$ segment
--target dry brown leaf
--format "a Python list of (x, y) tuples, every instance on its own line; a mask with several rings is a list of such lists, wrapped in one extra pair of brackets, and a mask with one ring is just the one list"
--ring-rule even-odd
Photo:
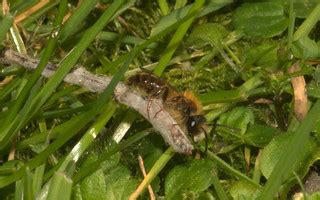
[[(307, 115), (308, 109), (308, 99), (306, 91), (306, 83), (304, 77), (305, 76), (296, 76), (298, 77), (294, 77), (291, 79), (291, 83), (294, 91), (294, 113), (296, 117), (299, 121), (302, 121), (305, 117)], [(288, 70), (289, 73), (293, 73), (298, 71), (301, 69), (298, 61), (295, 64), (291, 66)]]

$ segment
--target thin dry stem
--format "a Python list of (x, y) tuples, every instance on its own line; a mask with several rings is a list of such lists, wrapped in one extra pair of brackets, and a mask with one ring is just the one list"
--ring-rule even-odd
[(49, 0), (43, 0), (41, 1), (28, 9), (22, 13), (20, 14), (16, 17), (15, 16), (14, 23), (18, 23), (22, 21), (32, 14), (34, 13), (50, 2)]
[(7, 1), (8, 0), (3, 0), (2, 3), (2, 7), (3, 15), (7, 15), (9, 12), (9, 5)]
[[(141, 156), (142, 155), (138, 155), (139, 165), (142, 173), (145, 178), (147, 174), (146, 173), (145, 167), (144, 166), (144, 162)], [(155, 200), (156, 199), (152, 188), (151, 185), (148, 185), (148, 189), (150, 197), (151, 200)]]

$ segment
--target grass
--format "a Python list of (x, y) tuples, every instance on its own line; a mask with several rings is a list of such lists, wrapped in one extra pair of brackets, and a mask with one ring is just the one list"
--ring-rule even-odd
[[(147, 199), (151, 198), (146, 187), (151, 184), (156, 198), (175, 199), (290, 199), (298, 187), (307, 197), (316, 198), (317, 193), (310, 193), (303, 183), (318, 166), (319, 116), (319, 67), (320, 47), (317, 41), (319, 37), (317, 31), (320, 5), (315, 3), (311, 7), (292, 0), (280, 2), (235, 3), (229, 0), (210, 1), (196, 0), (193, 4), (183, 0), (171, 1), (158, 1), (143, 3), (139, 1), (74, 1), (63, 0), (59, 1), (8, 1), (2, 1), (0, 23), (0, 51), (9, 48), (38, 58), (40, 62), (36, 70), (31, 72), (15, 65), (0, 65), (0, 153), (0, 199), (34, 199), (41, 196), (46, 199)], [(148, 68), (164, 78), (180, 91), (192, 90), (200, 100), (209, 124), (221, 124), (210, 129), (207, 152), (204, 141), (196, 144), (194, 155), (189, 156), (176, 154), (152, 128), (148, 122), (131, 109), (115, 102), (112, 95), (116, 84), (125, 80), (126, 76), (139, 67)], [(76, 65), (81, 65), (91, 72), (114, 77), (107, 88), (99, 94), (93, 94), (85, 89), (63, 83), (63, 79)], [(60, 63), (56, 73), (49, 79), (42, 78), (41, 73), (48, 62)], [(144, 177), (138, 163), (138, 155), (142, 156), (148, 175)], [(120, 132), (125, 136), (120, 143), (114, 142), (113, 135)], [(299, 66), (292, 74), (288, 72), (293, 66)]]

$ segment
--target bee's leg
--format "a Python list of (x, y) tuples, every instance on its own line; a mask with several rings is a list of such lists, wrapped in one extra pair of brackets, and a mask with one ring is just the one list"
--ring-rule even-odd
[(204, 133), (205, 137), (205, 155), (207, 153), (208, 147), (208, 135), (207, 130), (206, 132), (204, 128), (201, 128)]
[[(153, 95), (156, 96), (161, 96), (163, 103), (164, 104), (167, 98), (169, 90), (168, 87), (164, 87), (162, 88), (155, 94)], [(163, 111), (163, 109), (161, 109), (155, 113), (154, 118), (156, 118), (159, 113)]]
[(173, 129), (177, 126), (181, 127), (180, 128), (188, 139), (191, 139), (189, 136), (188, 132), (186, 132), (188, 131), (184, 129), (183, 123), (179, 123), (180, 122), (171, 125), (173, 126), (170, 128), (170, 132), (172, 132)]
[(161, 109), (155, 113), (154, 118), (156, 118), (159, 113), (163, 111), (163, 109)]
[(151, 104), (153, 100), (153, 98), (155, 98), (159, 97), (162, 92), (162, 89), (160, 89), (155, 93), (150, 95), (149, 98), (147, 107), (147, 111), (148, 119), (150, 119), (150, 110)]
[(154, 73), (150, 70), (146, 68), (144, 68), (140, 66), (139, 65), (139, 69), (143, 72), (150, 74), (152, 74)]
[(148, 100), (147, 111), (148, 119), (150, 119), (150, 109), (152, 101), (154, 97), (153, 95), (151, 96), (149, 96)]
[(170, 130), (171, 134), (172, 133), (172, 129), (173, 130), (175, 126), (179, 126), (179, 124), (173, 124)]
[(206, 132), (205, 134), (205, 153), (207, 153), (208, 147), (208, 136)]

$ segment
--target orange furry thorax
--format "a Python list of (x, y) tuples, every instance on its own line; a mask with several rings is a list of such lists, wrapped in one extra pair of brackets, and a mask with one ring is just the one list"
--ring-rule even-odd
[(197, 97), (190, 91), (186, 91), (182, 94), (186, 99), (190, 100), (194, 104), (196, 112), (195, 114), (200, 115), (198, 114), (203, 114), (202, 104), (201, 103)]

